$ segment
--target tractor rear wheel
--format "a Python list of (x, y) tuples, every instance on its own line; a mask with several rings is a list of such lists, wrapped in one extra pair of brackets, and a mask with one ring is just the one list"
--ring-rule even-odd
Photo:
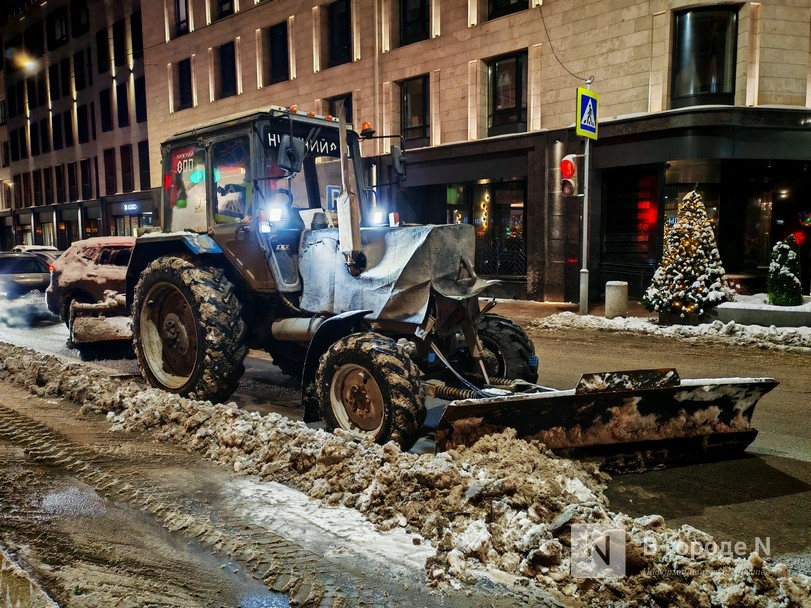
[(509, 379), (518, 379), (536, 383), (538, 378), (537, 362), (534, 345), (524, 329), (508, 318), (499, 315), (485, 314), (481, 318), (478, 324), (478, 335), (486, 352), (484, 358), (487, 365), (488, 372), (491, 376)]
[(336, 342), (322, 355), (316, 375), (316, 391), (322, 415), (329, 430), (340, 428), (359, 439), (370, 438), (381, 444), (391, 441), (398, 443), (403, 450), (407, 450), (418, 440), (420, 428), (425, 419), (426, 411), (418, 368), (393, 340), (377, 333), (368, 332), (350, 335)]
[(241, 316), (241, 305), (234, 293), (233, 286), (220, 269), (213, 267), (199, 267), (184, 258), (167, 256), (155, 260), (147, 266), (135, 288), (133, 308), (133, 346), (142, 373), (150, 385), (175, 393), (198, 399), (223, 400), (233, 393), (244, 370), (243, 361), (247, 351), (245, 340), (245, 326)]

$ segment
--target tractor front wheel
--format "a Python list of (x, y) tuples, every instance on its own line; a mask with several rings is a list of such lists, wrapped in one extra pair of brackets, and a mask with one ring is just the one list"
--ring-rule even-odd
[(403, 450), (408, 450), (417, 440), (426, 412), (418, 368), (393, 340), (377, 333), (369, 332), (349, 335), (333, 344), (321, 358), (316, 375), (316, 391), (322, 416), (330, 430), (341, 428), (359, 439), (370, 438), (381, 444), (391, 441), (398, 443)]
[(509, 379), (518, 379), (533, 383), (537, 383), (538, 373), (534, 345), (524, 329), (508, 318), (499, 315), (485, 314), (481, 318), (478, 324), (478, 335), (485, 351), (484, 358), (488, 371), (491, 376)]
[(187, 259), (168, 256), (155, 260), (148, 265), (135, 288), (133, 308), (133, 347), (143, 375), (150, 385), (175, 393), (198, 399), (223, 400), (233, 393), (244, 370), (243, 363), (247, 350), (240, 303), (234, 293), (233, 286), (220, 269), (213, 267), (199, 267)]

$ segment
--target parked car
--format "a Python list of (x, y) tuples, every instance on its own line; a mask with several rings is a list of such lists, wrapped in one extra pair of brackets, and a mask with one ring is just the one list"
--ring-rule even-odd
[(49, 287), (50, 275), (48, 264), (40, 258), (30, 253), (2, 252), (0, 256), (0, 296), (8, 298), (15, 298), (33, 291), (43, 292)]
[(49, 267), (49, 271), (52, 270), (53, 262), (61, 256), (65, 252), (58, 250), (31, 250), (27, 252), (43, 260)]
[(46, 303), (50, 311), (68, 324), (71, 301), (93, 303), (101, 301), (105, 290), (124, 291), (126, 270), (136, 237), (112, 236), (114, 237), (95, 237), (75, 242), (60, 256), (53, 262), (49, 285), (46, 291)]

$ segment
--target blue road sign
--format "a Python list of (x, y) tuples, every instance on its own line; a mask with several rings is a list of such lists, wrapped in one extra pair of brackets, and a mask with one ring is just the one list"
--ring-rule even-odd
[(577, 92), (577, 114), (576, 131), (577, 135), (584, 136), (596, 140), (598, 136), (598, 113), (599, 95), (591, 90), (582, 87), (578, 87)]

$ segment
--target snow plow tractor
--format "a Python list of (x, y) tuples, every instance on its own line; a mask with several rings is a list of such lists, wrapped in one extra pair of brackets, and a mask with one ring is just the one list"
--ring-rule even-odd
[[(362, 137), (339, 120), (275, 107), (229, 118), (180, 133), (162, 145), (162, 231), (139, 236), (127, 269), (126, 296), (120, 306), (84, 305), (72, 313), (71, 341), (76, 344), (121, 337), (115, 314), (131, 315), (131, 342), (144, 379), (154, 387), (200, 399), (223, 400), (236, 389), (248, 349), (264, 349), (283, 372), (301, 380), (305, 422), (323, 419), (328, 427), (380, 442), (394, 441), (407, 450), (416, 442), (426, 415), (426, 396), (452, 401), (436, 431), (439, 450), (469, 441), (489, 429), (513, 427), (523, 436), (555, 441), (555, 450), (590, 448), (631, 438), (637, 443), (724, 435), (739, 447), (754, 438), (748, 424), (755, 401), (775, 384), (772, 380), (680, 382), (675, 372), (624, 373), (624, 383), (609, 374), (572, 391), (557, 391), (538, 386), (538, 362), (532, 342), (520, 325), (491, 312), (494, 301), (481, 309), (478, 299), (495, 283), (477, 276), (474, 265), (475, 235), (471, 225), (391, 225), (360, 153)], [(399, 147), (393, 145), (390, 161), (394, 181), (404, 180), (404, 157)], [(617, 415), (622, 432), (611, 434), (605, 429)], [(104, 336), (104, 327), (116, 328), (115, 336)]]

